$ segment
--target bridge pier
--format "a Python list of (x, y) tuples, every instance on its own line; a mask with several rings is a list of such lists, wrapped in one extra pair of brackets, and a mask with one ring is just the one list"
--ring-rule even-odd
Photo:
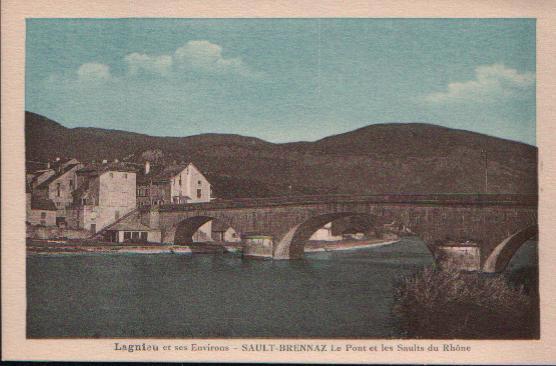
[(453, 269), (463, 271), (481, 271), (481, 255), (480, 248), (475, 242), (455, 242), (451, 241), (436, 247), (434, 255), (437, 264), (440, 269)]

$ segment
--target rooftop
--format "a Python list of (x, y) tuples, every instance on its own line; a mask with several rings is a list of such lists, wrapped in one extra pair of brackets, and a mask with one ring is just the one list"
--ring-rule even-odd
[(106, 230), (117, 231), (148, 231), (153, 229), (141, 223), (139, 217), (132, 212), (127, 214), (117, 222), (109, 226)]
[(149, 227), (138, 222), (119, 222), (109, 227), (107, 230), (116, 231), (147, 231), (151, 230)]
[(188, 162), (186, 163), (174, 164), (166, 166), (160, 165), (151, 165), (150, 168), (149, 174), (145, 174), (142, 172), (138, 175), (137, 180), (138, 184), (145, 183), (150, 181), (157, 182), (162, 182), (167, 181), (177, 175), (191, 164)]
[(37, 186), (36, 189), (42, 189), (47, 188), (50, 184), (51, 183), (65, 174), (80, 164), (78, 163), (76, 164), (70, 164), (65, 167), (59, 172), (50, 177)]
[(109, 171), (132, 172), (136, 173), (138, 169), (130, 164), (123, 162), (95, 163), (88, 163), (84, 168), (80, 169), (78, 173), (94, 173), (98, 174), (103, 173)]

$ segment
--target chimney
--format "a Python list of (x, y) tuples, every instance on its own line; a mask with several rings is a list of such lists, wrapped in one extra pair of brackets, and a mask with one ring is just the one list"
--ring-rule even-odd
[(102, 164), (107, 164), (107, 160), (105, 159), (103, 159), (102, 162)]
[(57, 162), (60, 161), (60, 157), (56, 157), (55, 161)]
[(120, 161), (118, 159), (114, 159), (114, 163), (118, 163)]
[(49, 169), (50, 169), (51, 165), (51, 163), (49, 162), (46, 163), (46, 168)]
[(145, 162), (144, 173), (146, 175), (148, 175), (150, 171), (150, 162), (148, 161)]

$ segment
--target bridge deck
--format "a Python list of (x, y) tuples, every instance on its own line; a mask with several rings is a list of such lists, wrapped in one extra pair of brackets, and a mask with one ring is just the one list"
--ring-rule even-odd
[(167, 204), (158, 206), (159, 211), (184, 211), (242, 208), (252, 208), (300, 205), (346, 203), (404, 204), (427, 205), (443, 205), (447, 206), (460, 205), (486, 206), (490, 205), (501, 206), (515, 206), (538, 207), (538, 195), (528, 194), (455, 194), (392, 194), (370, 195), (331, 195), (280, 197), (256, 198), (241, 198), (230, 200), (216, 200), (211, 202), (190, 204)]

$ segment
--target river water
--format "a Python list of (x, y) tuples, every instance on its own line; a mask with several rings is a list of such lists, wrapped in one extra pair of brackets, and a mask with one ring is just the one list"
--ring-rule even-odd
[[(326, 252), (306, 254), (306, 259), (297, 261), (267, 261), (242, 259), (232, 255), (147, 255), (143, 254), (87, 255), (30, 255), (27, 259), (27, 337), (32, 338), (78, 338), (99, 337), (154, 338), (287, 337), (324, 338), (380, 338), (399, 337), (396, 318), (392, 315), (393, 287), (399, 279), (433, 263), (432, 258), (424, 244), (418, 238), (404, 238), (400, 242), (386, 246), (345, 252)], [(515, 256), (508, 270), (512, 271), (537, 263), (536, 243), (531, 242), (524, 245)]]

